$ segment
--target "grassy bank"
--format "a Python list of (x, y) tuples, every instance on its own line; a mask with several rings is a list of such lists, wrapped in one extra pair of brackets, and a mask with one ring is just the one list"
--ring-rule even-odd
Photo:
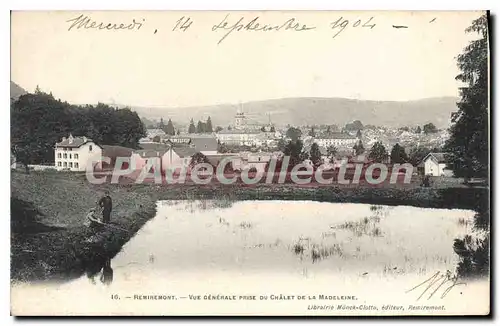
[(91, 207), (95, 207), (96, 203), (108, 187), (91, 185), (82, 176), (69, 173), (43, 172), (33, 172), (29, 175), (22, 173), (12, 172), (11, 180), (11, 278), (17, 280), (66, 279), (80, 276), (95, 260), (115, 255), (121, 248), (142, 226), (145, 222), (155, 215), (155, 199), (142, 192), (134, 192), (129, 189), (109, 187), (114, 203), (112, 219), (116, 226), (129, 231), (108, 228), (98, 231), (98, 238), (87, 242), (95, 233), (83, 224), (87, 213)]
[[(129, 239), (151, 218), (155, 215), (156, 201), (169, 199), (182, 200), (212, 199), (235, 200), (311, 200), (333, 202), (367, 203), (381, 205), (409, 205), (421, 207), (474, 209), (478, 201), (488, 197), (487, 188), (377, 188), (355, 187), (309, 187), (299, 188), (295, 185), (260, 185), (253, 187), (212, 185), (203, 187), (198, 185), (110, 185), (92, 185), (87, 182), (84, 175), (56, 172), (33, 172), (29, 175), (19, 172), (12, 172), (11, 193), (11, 277), (16, 280), (68, 279), (80, 276), (98, 261), (114, 256)], [(86, 213), (106, 191), (110, 190), (114, 205), (112, 220), (116, 228), (106, 228), (95, 232), (89, 229), (83, 224)]]

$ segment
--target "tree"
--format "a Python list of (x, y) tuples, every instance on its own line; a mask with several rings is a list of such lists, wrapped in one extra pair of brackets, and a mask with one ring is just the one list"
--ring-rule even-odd
[(163, 119), (164, 118), (161, 118), (159, 124), (158, 123), (158, 128), (164, 131), (165, 131), (165, 125)]
[(296, 141), (299, 140), (302, 134), (301, 130), (297, 128), (293, 127), (289, 127), (286, 133), (286, 136), (292, 140), (292, 141)]
[(157, 136), (154, 136), (152, 140), (154, 141), (152, 142), (160, 142), (161, 141), (161, 137), (159, 135), (155, 135)]
[(205, 132), (210, 133), (214, 132), (213, 131), (212, 122), (210, 116), (209, 116), (206, 122), (205, 127)]
[(220, 143), (219, 141), (218, 146), (218, 152), (221, 153), (226, 153), (230, 152), (229, 149), (225, 143)]
[(164, 130), (166, 134), (171, 135), (175, 135), (175, 129), (171, 120), (172, 119), (169, 119), (167, 125)]
[(209, 163), (209, 161), (207, 157), (203, 154), (200, 152), (196, 152), (192, 157), (190, 163), (190, 167), (193, 167), (198, 164), (205, 163)]
[(218, 126), (215, 128), (215, 131), (216, 133), (221, 131), (224, 129), (222, 127)]
[(198, 121), (196, 129), (196, 133), (200, 134), (205, 132), (205, 123), (204, 123), (200, 121)]
[(333, 146), (328, 147), (327, 151), (327, 155), (331, 162), (333, 162), (335, 159), (336, 155), (338, 152), (338, 151), (336, 147), (332, 145)]
[(176, 133), (178, 135), (180, 135), (180, 130), (178, 129)]
[(279, 151), (284, 152), (287, 144), (285, 140), (283, 139), (279, 139), (278, 142), (277, 146)]
[(353, 150), (355, 151), (355, 155), (360, 155), (364, 153), (365, 151), (363, 144), (361, 140), (361, 139), (354, 145)]
[(196, 127), (195, 127), (193, 119), (191, 118), (189, 127), (188, 128), (188, 133), (191, 134), (196, 133)]
[(11, 150), (21, 164), (31, 164), (50, 163), (54, 162), (54, 144), (60, 142), (63, 137), (67, 137), (70, 133), (75, 136), (85, 136), (92, 139), (96, 143), (100, 145), (117, 145), (127, 147), (137, 148), (139, 139), (146, 135), (144, 124), (136, 113), (128, 108), (118, 109), (99, 103), (95, 107), (90, 105), (82, 106), (76, 106), (56, 99), (51, 95), (40, 91), (35, 94), (27, 94), (20, 97), (11, 104)]
[(489, 85), (488, 56), (488, 22), (486, 14), (473, 21), (471, 26), (466, 29), (466, 33), (477, 33), (481, 37), (470, 42), (465, 48), (463, 53), (458, 56), (458, 66), (461, 72), (455, 79), (467, 84), (460, 89), (461, 100), (457, 103), (458, 111), (452, 114), (452, 125), (450, 129), (450, 137), (445, 146), (445, 150), (450, 153), (450, 160), (452, 164), (455, 176), (467, 179), (474, 177), (487, 177), (489, 172), (489, 150), (488, 135), (489, 131), (488, 96)]
[(350, 131), (361, 130), (363, 129), (363, 125), (361, 121), (359, 120), (355, 120), (351, 123), (346, 124), (344, 128), (346, 131)]
[(319, 166), (321, 163), (321, 161), (322, 157), (321, 152), (317, 143), (312, 143), (310, 151), (309, 156), (312, 162), (315, 166)]
[(420, 126), (419, 125), (416, 129), (415, 133), (417, 134), (421, 134), (422, 131)]
[(381, 163), (385, 161), (388, 157), (387, 151), (383, 145), (380, 141), (377, 141), (372, 147), (368, 156), (368, 158), (374, 161), (375, 162)]
[(393, 147), (391, 151), (390, 157), (391, 159), (391, 163), (396, 164), (394, 163), (402, 164), (407, 163), (409, 160), (408, 156), (405, 151), (404, 147), (400, 146), (397, 142)]
[(316, 135), (314, 128), (315, 127), (312, 127), (308, 134), (308, 136), (315, 137)]
[(436, 133), (438, 131), (436, 127), (433, 123), (428, 123), (423, 126), (423, 130), (425, 134), (434, 133)]
[(289, 162), (289, 167), (291, 168), (307, 159), (308, 155), (307, 153), (303, 152), (303, 144), (301, 140), (295, 140), (297, 141), (290, 140), (284, 149), (284, 155), (290, 157)]
[(260, 132), (266, 132), (266, 130), (265, 126), (262, 126), (260, 130), (262, 131)]
[(409, 155), (408, 161), (414, 166), (416, 166), (421, 163), (421, 162), (431, 151), (431, 149), (424, 147), (416, 147), (412, 149), (411, 148)]
[(362, 135), (361, 130), (358, 130), (356, 134), (356, 137), (360, 139), (361, 139)]
[(270, 132), (274, 132), (272, 133), (276, 132), (275, 128), (276, 127), (272, 126), (271, 125)]

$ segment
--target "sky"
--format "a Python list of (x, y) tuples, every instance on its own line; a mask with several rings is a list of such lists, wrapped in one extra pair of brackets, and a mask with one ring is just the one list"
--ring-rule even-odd
[[(101, 102), (150, 107), (181, 107), (233, 103), (289, 97), (339, 97), (366, 100), (402, 101), (444, 96), (458, 96), (458, 90), (456, 58), (471, 39), (477, 37), (463, 32), (473, 20), (480, 16), (482, 12), (342, 12), (338, 11), (308, 12), (215, 12), (45, 12), (13, 12), (11, 18), (11, 79), (29, 92), (37, 87), (71, 103), (81, 104)], [(303, 31), (282, 28), (278, 31), (233, 30), (224, 40), (220, 40), (229, 29), (214, 28), (225, 20), (230, 28), (241, 19), (244, 26), (256, 17), (260, 25), (281, 26), (290, 19), (311, 29)], [(87, 16), (97, 25), (101, 22), (130, 26), (130, 29), (117, 29), (111, 30), (71, 26), (80, 15)], [(181, 17), (188, 28), (172, 30)]]

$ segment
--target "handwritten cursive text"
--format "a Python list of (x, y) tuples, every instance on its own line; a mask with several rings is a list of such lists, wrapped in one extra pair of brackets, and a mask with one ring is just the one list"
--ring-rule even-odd
[(107, 23), (103, 22), (99, 22), (91, 19), (89, 16), (84, 16), (83, 14), (79, 16), (68, 20), (65, 22), (72, 23), (68, 29), (70, 32), (73, 28), (78, 29), (86, 29), (109, 30), (140, 30), (145, 20), (146, 19), (142, 19), (142, 22), (138, 22), (134, 19), (132, 19), (132, 22), (126, 23), (113, 23), (109, 22)]
[(227, 31), (223, 36), (218, 42), (217, 44), (219, 44), (229, 36), (232, 32), (237, 31), (264, 31), (262, 32), (274, 31), (289, 30), (298, 32), (302, 31), (306, 31), (315, 29), (316, 27), (312, 26), (308, 26), (304, 24), (300, 24), (295, 18), (291, 18), (284, 22), (280, 24), (263, 24), (259, 23), (260, 16), (255, 17), (247, 23), (243, 22), (244, 18), (242, 17), (235, 23), (231, 25), (227, 22), (229, 15), (228, 13), (221, 22), (216, 25), (212, 26), (212, 31), (216, 31), (220, 29)]

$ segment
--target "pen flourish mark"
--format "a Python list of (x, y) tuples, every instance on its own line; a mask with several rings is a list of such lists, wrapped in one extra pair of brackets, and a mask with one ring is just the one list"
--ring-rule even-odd
[[(443, 289), (440, 298), (444, 298), (455, 286), (461, 285), (465, 285), (467, 283), (459, 282), (458, 279), (458, 275), (453, 275), (451, 271), (447, 270), (445, 274), (439, 271), (435, 273), (430, 277), (421, 283), (406, 291), (408, 293), (413, 291), (422, 286), (423, 286), (424, 290), (417, 299), (418, 302), (427, 292), (429, 295), (426, 300), (428, 300), (433, 297), (438, 291), (438, 290)], [(438, 286), (433, 290), (431, 289), (434, 285)], [(445, 288), (442, 287), (446, 284), (449, 286)]]

